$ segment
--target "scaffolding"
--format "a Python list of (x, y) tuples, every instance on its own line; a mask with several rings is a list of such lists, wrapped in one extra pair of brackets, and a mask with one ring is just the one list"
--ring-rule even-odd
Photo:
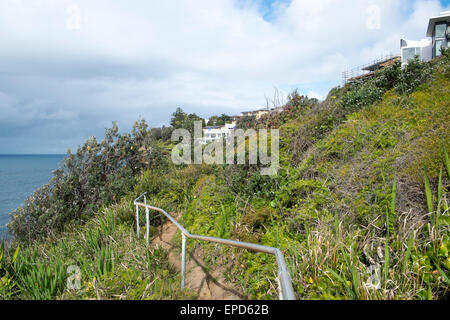
[(342, 73), (342, 81), (344, 86), (348, 81), (358, 80), (372, 75), (378, 70), (384, 67), (388, 66), (401, 59), (401, 57), (397, 55), (389, 54), (366, 64), (355, 67), (347, 70)]

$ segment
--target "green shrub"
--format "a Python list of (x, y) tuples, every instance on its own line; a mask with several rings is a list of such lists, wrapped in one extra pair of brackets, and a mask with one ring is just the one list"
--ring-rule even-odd
[(106, 129), (105, 138), (100, 144), (94, 137), (89, 138), (74, 154), (69, 151), (60, 168), (54, 172), (53, 177), (49, 183), (35, 191), (33, 195), (26, 200), (24, 205), (13, 211), (8, 228), (16, 240), (30, 242), (44, 237), (52, 233), (61, 231), (68, 222), (75, 221), (81, 223), (86, 221), (90, 218), (103, 206), (117, 202), (121, 197), (131, 192), (136, 182), (136, 176), (144, 169), (151, 169), (155, 171), (166, 170), (168, 159), (162, 160), (162, 148), (154, 142), (146, 123), (142, 120), (135, 123), (131, 134), (119, 134), (115, 122), (112, 128)]

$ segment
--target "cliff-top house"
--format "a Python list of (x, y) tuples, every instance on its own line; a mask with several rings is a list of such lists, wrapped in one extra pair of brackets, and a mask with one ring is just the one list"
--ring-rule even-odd
[(436, 16), (429, 19), (426, 35), (427, 38), (420, 40), (413, 40), (401, 39), (400, 44), (401, 56), (390, 55), (374, 61), (366, 65), (360, 66), (343, 72), (343, 81), (344, 85), (348, 81), (353, 81), (372, 76), (376, 73), (375, 72), (400, 60), (402, 65), (403, 66), (407, 65), (409, 60), (414, 59), (417, 55), (421, 61), (429, 61), (441, 55), (441, 48), (447, 49), (449, 46), (450, 32), (450, 11), (445, 11)]
[(416, 55), (423, 61), (429, 61), (432, 59), (441, 55), (441, 48), (448, 49), (448, 42), (450, 38), (450, 11), (440, 12), (440, 16), (432, 17), (429, 20), (426, 36), (429, 37), (418, 41), (401, 39), (401, 51), (402, 65), (407, 64), (409, 60), (414, 58)]

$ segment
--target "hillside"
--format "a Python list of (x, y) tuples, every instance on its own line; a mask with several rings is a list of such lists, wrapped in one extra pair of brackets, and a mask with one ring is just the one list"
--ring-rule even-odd
[[(448, 189), (450, 185), (450, 171), (447, 151), (450, 146), (450, 62), (448, 51), (430, 63), (413, 62), (403, 71), (398, 64), (377, 73), (374, 78), (352, 83), (331, 90), (326, 100), (321, 102), (292, 93), (282, 113), (268, 116), (245, 125), (254, 128), (280, 128), (280, 170), (275, 177), (261, 176), (257, 165), (195, 165), (179, 167), (169, 163), (172, 144), (165, 138), (167, 129), (150, 130), (140, 121), (130, 135), (119, 135), (116, 128), (109, 129), (103, 143), (90, 138), (75, 155), (69, 154), (64, 168), (55, 173), (55, 178), (18, 209), (9, 227), (20, 246), (16, 260), (12, 257), (16, 246), (6, 253), (0, 266), (0, 275), (11, 280), (0, 290), (3, 298), (92, 299), (170, 299), (199, 297), (195, 290), (179, 288), (180, 275), (171, 263), (167, 249), (146, 246), (144, 239), (136, 239), (133, 199), (146, 191), (152, 205), (180, 214), (180, 222), (192, 233), (242, 240), (281, 248), (288, 264), (298, 299), (448, 299), (450, 281)], [(189, 240), (188, 252), (201, 257), (207, 270), (223, 270), (222, 278), (244, 298), (261, 299), (277, 299), (277, 286), (275, 280), (276, 262), (271, 256)], [(69, 264), (81, 268), (81, 290), (68, 290), (65, 286)], [(151, 234), (156, 238), (163, 220), (155, 215), (152, 219)], [(177, 231), (172, 242), (180, 244), (181, 235)]]

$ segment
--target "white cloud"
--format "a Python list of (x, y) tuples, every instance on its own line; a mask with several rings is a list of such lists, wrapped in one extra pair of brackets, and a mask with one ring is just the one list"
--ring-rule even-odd
[(309, 91), (307, 94), (309, 97), (318, 99), (319, 100), (324, 100), (324, 96), (321, 94), (317, 92), (313, 91)]
[[(171, 113), (179, 106), (190, 112), (195, 112), (205, 117), (224, 112), (231, 114), (264, 105), (266, 96), (272, 96), (274, 86), (287, 90), (299, 86), (308, 94), (324, 98), (331, 86), (340, 84), (342, 71), (389, 53), (398, 53), (400, 37), (416, 39), (424, 37), (428, 17), (442, 10), (438, 1), (378, 0), (293, 0), (290, 4), (276, 2), (269, 22), (264, 19), (259, 6), (251, 0), (237, 2), (232, 0), (127, 1), (47, 0), (34, 1), (16, 0), (3, 0), (0, 4), (0, 37), (2, 44), (0, 55), (0, 86), (8, 102), (0, 96), (0, 107), (5, 114), (13, 100), (15, 110), (27, 119), (38, 118), (31, 125), (42, 131), (48, 130), (49, 122), (70, 123), (60, 135), (73, 138), (72, 129), (82, 139), (94, 133), (99, 134), (108, 121), (118, 120), (120, 126), (126, 129), (141, 115), (153, 125), (168, 123)], [(380, 29), (368, 29), (368, 7), (374, 5), (380, 8)], [(73, 22), (73, 12), (66, 11), (73, 4), (80, 8), (79, 29), (67, 28), (67, 24)], [(0, 143), (0, 152), (13, 152), (15, 148)], [(23, 138), (16, 149), (27, 149)], [(60, 144), (63, 153), (67, 146)]]

